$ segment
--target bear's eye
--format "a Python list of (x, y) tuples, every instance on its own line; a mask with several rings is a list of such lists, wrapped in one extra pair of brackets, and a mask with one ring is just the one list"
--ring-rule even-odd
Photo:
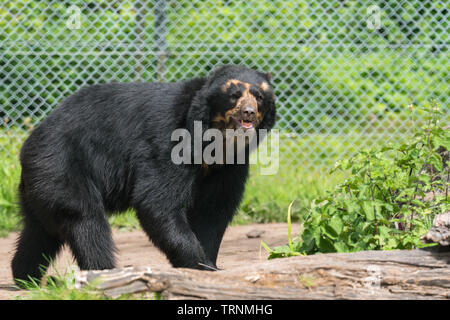
[(234, 101), (240, 98), (241, 96), (241, 92), (237, 91), (239, 92), (232, 93), (231, 95), (231, 99)]
[(264, 97), (263, 96), (261, 93), (257, 93), (256, 96), (256, 98), (258, 102), (262, 102)]

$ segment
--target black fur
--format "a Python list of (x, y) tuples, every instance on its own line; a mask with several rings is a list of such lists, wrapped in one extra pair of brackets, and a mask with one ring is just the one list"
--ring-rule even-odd
[[(19, 189), (21, 211), (24, 217), (24, 225), (12, 263), (13, 277), (17, 279), (41, 278), (40, 265), (45, 269), (65, 242), (69, 245), (81, 269), (106, 269), (115, 267), (114, 248), (106, 213), (120, 212), (133, 207), (144, 230), (155, 245), (165, 253), (174, 267), (216, 268), (217, 253), (225, 230), (240, 202), (248, 172), (248, 165), (216, 165), (206, 169), (201, 165), (175, 165), (170, 158), (172, 147), (177, 143), (170, 140), (172, 131), (178, 128), (191, 128), (194, 120), (204, 121), (208, 127), (213, 113), (232, 107), (220, 87), (228, 79), (239, 79), (256, 86), (263, 81), (271, 83), (268, 75), (239, 66), (226, 66), (218, 69), (208, 78), (200, 78), (178, 83), (119, 83), (96, 85), (84, 88), (68, 98), (35, 128), (22, 147), (20, 157), (22, 173)], [(275, 119), (274, 97), (271, 89), (266, 92), (260, 107), (265, 116), (258, 128), (272, 129)]]

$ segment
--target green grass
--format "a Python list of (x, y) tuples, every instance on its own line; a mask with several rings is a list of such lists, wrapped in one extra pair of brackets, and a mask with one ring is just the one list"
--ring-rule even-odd
[(96, 291), (92, 288), (84, 288), (80, 289), (75, 287), (75, 280), (72, 272), (64, 275), (59, 275), (56, 277), (47, 277), (47, 284), (42, 286), (36, 282), (32, 281), (24, 282), (22, 287), (28, 291), (25, 294), (15, 297), (19, 300), (110, 300), (112, 299)]
[(115, 215), (109, 217), (109, 222), (111, 225), (113, 227), (123, 231), (129, 231), (135, 229), (139, 229), (140, 225), (135, 213), (134, 210), (130, 209), (125, 212), (117, 214), (113, 214)]
[(6, 236), (9, 232), (18, 230), (20, 227), (20, 219), (18, 215), (17, 200), (17, 188), (21, 171), (18, 159), (18, 142), (20, 139), (15, 138), (8, 134), (4, 136), (0, 135), (0, 145), (2, 149), (0, 149), (0, 237)]
[(233, 224), (259, 223), (276, 222), (285, 222), (286, 214), (286, 209), (292, 201), (295, 201), (292, 210), (292, 217), (293, 221), (299, 221), (308, 208), (312, 200), (317, 197), (324, 195), (326, 191), (332, 188), (338, 180), (338, 176), (330, 176), (324, 169), (315, 171), (307, 171), (299, 167), (292, 167), (285, 163), (281, 163), (279, 171), (276, 175), (260, 175), (256, 166), (251, 169), (251, 173), (246, 186), (243, 200), (237, 214), (233, 220)]
[(145, 299), (155, 300), (160, 298), (157, 294), (149, 293), (126, 294), (113, 298), (104, 294), (100, 291), (95, 289), (97, 283), (95, 279), (92, 284), (77, 289), (74, 270), (69, 270), (63, 274), (58, 273), (53, 276), (45, 276), (42, 285), (33, 280), (21, 282), (22, 287), (27, 290), (27, 292), (14, 298), (18, 300), (122, 300)]

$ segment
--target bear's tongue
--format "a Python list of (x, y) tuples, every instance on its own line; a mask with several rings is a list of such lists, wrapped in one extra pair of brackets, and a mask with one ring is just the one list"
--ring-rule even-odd
[(246, 122), (242, 120), (241, 123), (242, 126), (247, 129), (252, 128), (253, 126), (252, 122)]

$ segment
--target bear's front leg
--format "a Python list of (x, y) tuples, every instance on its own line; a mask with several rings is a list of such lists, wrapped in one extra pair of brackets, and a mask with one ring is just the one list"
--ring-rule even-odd
[(156, 202), (154, 198), (150, 206), (142, 205), (135, 207), (138, 218), (142, 227), (152, 242), (166, 255), (170, 262), (175, 267), (180, 267), (207, 270), (215, 270), (215, 266), (206, 256), (204, 250), (196, 236), (189, 225), (186, 218), (186, 210), (180, 202), (175, 200)]

